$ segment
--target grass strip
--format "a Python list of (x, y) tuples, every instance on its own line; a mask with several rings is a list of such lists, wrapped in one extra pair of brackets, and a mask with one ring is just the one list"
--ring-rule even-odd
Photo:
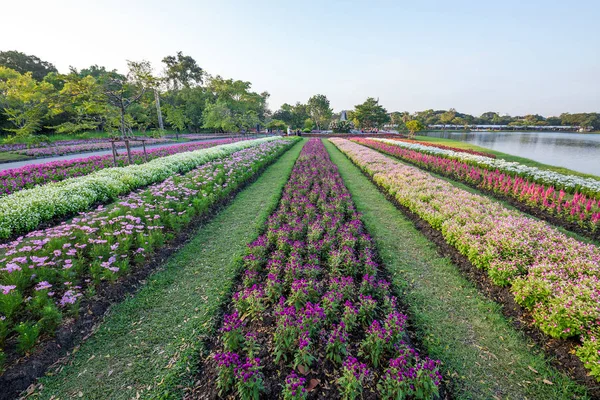
[(363, 215), (362, 221), (375, 240), (379, 253), (400, 293), (412, 318), (411, 322), (416, 330), (422, 343), (430, 357), (442, 360), (445, 374), (453, 383), (450, 389), (454, 397), (462, 399), (519, 398), (560, 399), (587, 398), (585, 389), (552, 367), (539, 348), (521, 333), (515, 330), (502, 314), (498, 304), (485, 298), (472, 284), (462, 277), (457, 267), (449, 259), (439, 255), (434, 244), (427, 240), (401, 212), (331, 143), (325, 142), (332, 159), (337, 165), (358, 209)]
[(63, 399), (77, 396), (88, 399), (115, 399), (136, 397), (149, 398), (181, 398), (183, 389), (194, 374), (202, 347), (202, 337), (212, 332), (217, 313), (230, 291), (239, 266), (239, 259), (244, 252), (247, 243), (254, 239), (270, 214), (275, 208), (302, 145), (297, 144), (274, 164), (268, 168), (258, 180), (239, 194), (231, 204), (198, 231), (196, 235), (185, 247), (166, 262), (164, 268), (150, 277), (146, 286), (133, 297), (113, 307), (95, 334), (81, 346), (66, 365), (58, 367), (55, 375), (41, 379), (33, 398)]

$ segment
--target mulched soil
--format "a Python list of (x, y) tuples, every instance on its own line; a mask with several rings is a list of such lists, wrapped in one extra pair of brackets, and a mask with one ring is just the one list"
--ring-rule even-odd
[(452, 262), (456, 265), (464, 276), (468, 279), (488, 298), (502, 305), (502, 312), (513, 325), (517, 329), (523, 332), (537, 343), (544, 351), (552, 365), (588, 389), (590, 395), (594, 398), (600, 398), (600, 384), (592, 377), (588, 375), (587, 370), (581, 361), (574, 353), (579, 343), (576, 339), (557, 339), (549, 337), (534, 326), (533, 319), (530, 313), (516, 302), (508, 287), (499, 287), (492, 283), (485, 271), (476, 267), (464, 256), (446, 242), (441, 232), (433, 228), (416, 214), (400, 204), (372, 179), (364, 170), (363, 173), (406, 217), (412, 221), (416, 228), (437, 246), (438, 252), (441, 256), (450, 258)]
[(182, 248), (188, 241), (194, 237), (198, 229), (228, 204), (237, 194), (256, 180), (268, 166), (277, 161), (277, 157), (258, 171), (255, 175), (226, 197), (213, 205), (210, 212), (194, 218), (188, 226), (175, 234), (173, 239), (169, 240), (163, 247), (142, 265), (136, 268), (128, 275), (115, 282), (103, 282), (96, 290), (96, 295), (92, 298), (82, 300), (80, 304), (79, 316), (76, 320), (70, 319), (66, 321), (57, 329), (55, 336), (43, 338), (30, 354), (22, 356), (14, 350), (14, 340), (8, 342), (6, 348), (6, 369), (0, 377), (0, 400), (6, 400), (16, 398), (46, 372), (49, 367), (58, 362), (62, 362), (68, 351), (93, 334), (108, 308), (113, 304), (121, 301), (127, 296), (134, 293), (146, 283), (145, 279), (152, 273), (163, 265), (168, 258)]

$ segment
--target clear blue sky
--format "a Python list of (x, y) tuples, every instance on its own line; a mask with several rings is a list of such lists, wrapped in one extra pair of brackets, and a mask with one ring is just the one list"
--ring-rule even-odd
[(377, 97), (389, 111), (455, 108), (460, 111), (476, 114), (491, 110), (511, 114), (537, 113), (548, 116), (562, 112), (600, 112), (600, 0), (548, 1), (401, 1), (255, 0), (251, 1), (217, 0), (210, 1), (178, 0), (17, 1), (7, 0), (2, 5), (3, 18), (0, 27), (0, 50), (16, 49), (54, 63), (61, 72), (71, 65), (81, 69), (95, 63), (123, 71), (126, 59), (151, 61), (158, 72), (162, 57), (180, 50), (193, 57), (209, 73), (251, 81), (255, 90), (271, 92), (270, 105), (273, 111), (285, 102), (305, 101), (314, 93), (326, 94), (336, 110), (351, 108), (369, 96)]

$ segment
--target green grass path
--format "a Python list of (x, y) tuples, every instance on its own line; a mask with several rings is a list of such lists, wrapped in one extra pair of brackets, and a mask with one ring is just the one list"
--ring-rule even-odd
[(332, 159), (336, 163), (369, 232), (375, 240), (379, 253), (395, 284), (399, 289), (402, 300), (408, 307), (415, 328), (429, 356), (442, 360), (445, 375), (450, 376), (453, 383), (451, 389), (457, 399), (562, 399), (585, 398), (585, 390), (551, 366), (536, 345), (514, 329), (504, 317), (498, 304), (485, 298), (475, 287), (464, 278), (450, 260), (439, 255), (434, 244), (424, 237), (402, 213), (380, 193), (376, 187), (330, 142), (324, 141)]
[(257, 181), (238, 194), (232, 203), (199, 230), (192, 240), (166, 262), (163, 268), (151, 276), (145, 286), (134, 296), (114, 306), (93, 336), (87, 340), (56, 375), (40, 379), (41, 387), (34, 397), (60, 399), (75, 397), (94, 399), (154, 398), (181, 398), (181, 389), (189, 383), (198, 364), (198, 356), (201, 351), (201, 336), (211, 333), (215, 315), (230, 291), (240, 258), (249, 242), (254, 239), (279, 201), (282, 189), (301, 150), (303, 144), (297, 144), (264, 172)]

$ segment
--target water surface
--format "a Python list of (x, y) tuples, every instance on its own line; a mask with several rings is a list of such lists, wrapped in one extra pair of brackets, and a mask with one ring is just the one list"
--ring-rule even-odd
[(427, 136), (447, 138), (466, 142), (513, 155), (528, 158), (546, 164), (564, 167), (581, 172), (600, 176), (600, 134), (588, 134), (553, 132), (426, 132), (422, 134)]

